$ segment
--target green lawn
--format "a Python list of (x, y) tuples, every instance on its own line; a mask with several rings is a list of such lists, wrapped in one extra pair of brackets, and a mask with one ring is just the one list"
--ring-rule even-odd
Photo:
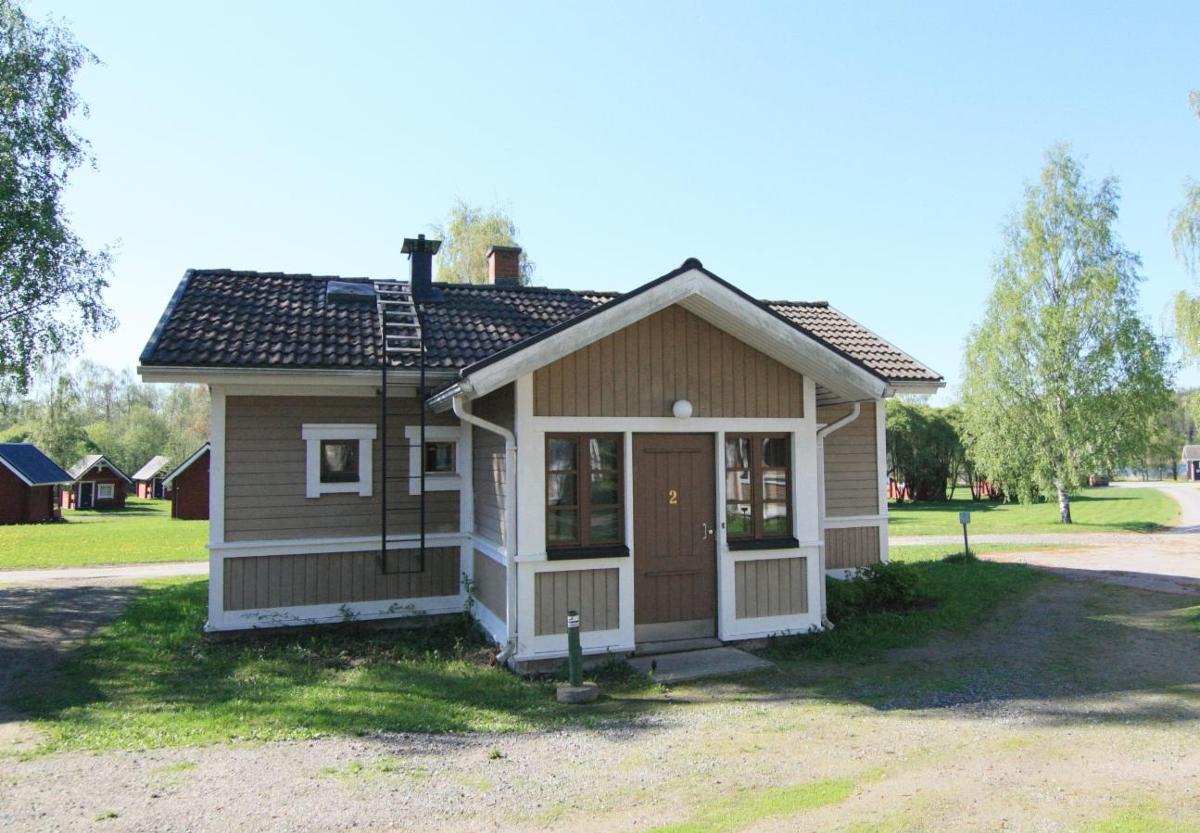
[[(207, 582), (201, 578), (150, 582), (118, 620), (71, 655), (53, 678), (33, 681), (14, 703), (40, 723), (46, 739), (41, 751), (182, 746), (230, 741), (295, 739), (389, 731), (475, 732), (518, 731), (628, 717), (648, 708), (670, 707), (669, 700), (654, 686), (619, 663), (599, 672), (605, 695), (597, 706), (580, 709), (556, 705), (550, 682), (529, 682), (487, 665), (485, 644), (477, 628), (464, 622), (427, 629), (372, 631), (352, 628), (289, 633), (275, 636), (249, 635), (228, 641), (207, 641), (199, 634), (205, 615)], [(887, 613), (839, 623), (830, 633), (774, 640), (766, 653), (791, 665), (810, 661), (863, 662), (877, 657), (884, 648), (916, 644), (938, 630), (970, 631), (997, 607), (1030, 591), (1044, 577), (1028, 567), (973, 561), (941, 561), (954, 547), (914, 547), (896, 551), (896, 559), (913, 563), (935, 604), (906, 614)]]
[[(350, 735), (386, 731), (470, 732), (529, 730), (566, 721), (589, 722), (624, 708), (620, 700), (605, 696), (599, 705), (580, 710), (557, 705), (549, 682), (530, 683), (487, 664), (486, 643), (473, 623), (441, 624), (436, 628), (395, 630), (327, 629), (271, 636), (251, 635), (225, 641), (205, 641), (200, 632), (206, 614), (207, 580), (178, 579), (151, 582), (115, 622), (73, 654), (52, 679), (39, 681), (19, 694), (14, 705), (41, 722), (48, 738), (41, 751), (184, 746), (228, 741), (302, 739), (331, 734)], [(603, 675), (606, 693), (645, 690), (650, 681), (633, 675), (624, 664)]]
[(1058, 522), (1058, 509), (1056, 501), (1030, 505), (994, 503), (985, 501), (955, 500), (942, 503), (890, 504), (889, 533), (894, 536), (960, 535), (962, 530), (958, 520), (959, 511), (971, 511), (970, 532), (974, 534), (1005, 534), (1057, 532), (1110, 532), (1153, 531), (1178, 521), (1179, 506), (1171, 497), (1155, 489), (1084, 488), (1071, 502), (1073, 522), (1069, 527)]
[(129, 498), (123, 510), (63, 510), (64, 522), (0, 526), (0, 570), (93, 566), (123, 563), (198, 561), (207, 558), (208, 521), (171, 520), (169, 501)]

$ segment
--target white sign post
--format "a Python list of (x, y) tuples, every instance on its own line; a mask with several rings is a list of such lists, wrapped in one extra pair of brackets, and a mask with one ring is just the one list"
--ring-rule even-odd
[(964, 544), (964, 554), (968, 556), (970, 555), (968, 538), (968, 526), (971, 521), (971, 513), (968, 511), (963, 511), (959, 513), (959, 521), (963, 528)]

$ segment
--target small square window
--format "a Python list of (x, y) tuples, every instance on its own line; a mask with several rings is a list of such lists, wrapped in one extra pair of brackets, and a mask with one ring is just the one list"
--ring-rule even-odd
[(448, 441), (425, 442), (425, 472), (436, 474), (449, 474), (456, 472), (456, 443)]
[(340, 483), (357, 482), (359, 478), (358, 448), (359, 444), (357, 440), (321, 440), (320, 445), (320, 482), (325, 483)]
[(113, 499), (114, 495), (114, 484), (110, 483), (100, 483), (97, 487), (97, 498), (106, 500)]

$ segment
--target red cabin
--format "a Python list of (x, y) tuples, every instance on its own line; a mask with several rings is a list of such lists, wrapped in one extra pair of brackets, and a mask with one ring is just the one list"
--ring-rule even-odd
[(63, 509), (119, 509), (124, 507), (127, 495), (133, 484), (131, 479), (102, 455), (94, 454), (85, 457), (67, 470), (72, 480), (62, 493), (61, 504)]

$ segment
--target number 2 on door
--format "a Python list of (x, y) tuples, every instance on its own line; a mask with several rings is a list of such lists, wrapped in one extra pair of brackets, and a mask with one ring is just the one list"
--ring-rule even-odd
[(671, 489), (668, 492), (668, 501), (669, 505), (678, 505), (678, 494), (677, 490)]

